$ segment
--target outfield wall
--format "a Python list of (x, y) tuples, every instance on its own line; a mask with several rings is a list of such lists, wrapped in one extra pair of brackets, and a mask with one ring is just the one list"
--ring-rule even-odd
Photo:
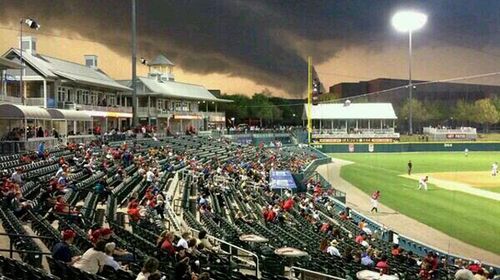
[(323, 153), (353, 153), (386, 152), (442, 152), (449, 151), (462, 152), (467, 148), (470, 152), (479, 151), (500, 151), (500, 142), (449, 142), (445, 143), (441, 142), (428, 142), (424, 143), (418, 142), (411, 142), (407, 143), (356, 143), (334, 144), (311, 144)]

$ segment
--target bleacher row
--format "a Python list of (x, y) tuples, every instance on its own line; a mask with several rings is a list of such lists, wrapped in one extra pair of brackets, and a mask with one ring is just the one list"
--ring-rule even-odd
[[(212, 210), (207, 214), (198, 214), (193, 198), (199, 190), (200, 178), (204, 176), (201, 172), (192, 170), (191, 163), (216, 165), (228, 162), (251, 161), (266, 161), (272, 156), (278, 157), (283, 168), (301, 153), (311, 154), (311, 159), (323, 156), (314, 151), (295, 147), (286, 147), (275, 153), (259, 152), (257, 147), (232, 144), (207, 138), (181, 137), (160, 140), (142, 139), (126, 142), (135, 149), (134, 156), (151, 157), (149, 149), (168, 146), (174, 151), (173, 155), (156, 159), (164, 175), (159, 180), (160, 191), (168, 193), (180, 193), (183, 221), (194, 231), (206, 230), (210, 235), (256, 254), (259, 258), (261, 273), (257, 276), (263, 279), (284, 279), (285, 268), (291, 260), (273, 254), (276, 248), (291, 247), (306, 251), (310, 256), (295, 260), (295, 266), (343, 278), (354, 278), (356, 272), (366, 268), (359, 264), (325, 254), (318, 249), (321, 241), (327, 237), (325, 233), (319, 232), (317, 227), (305, 219), (297, 205), (286, 214), (286, 223), (266, 223), (262, 216), (262, 209), (270, 204), (270, 198), (249, 178), (244, 189), (239, 178), (222, 175), (213, 177), (226, 187), (223, 191), (209, 193)], [(50, 158), (27, 164), (20, 162), (20, 155), (12, 155), (5, 158), (1, 165), (6, 173), (14, 171), (16, 167), (22, 168), (25, 183), (21, 190), (24, 197), (33, 201), (34, 207), (22, 218), (30, 221), (31, 228), (37, 235), (47, 237), (40, 240), (50, 250), (58, 240), (63, 229), (71, 229), (77, 233), (75, 242), (70, 249), (76, 254), (81, 254), (93, 245), (87, 234), (92, 226), (106, 224), (113, 229), (113, 238), (118, 247), (126, 249), (134, 255), (136, 262), (129, 266), (129, 271), (120, 270), (116, 272), (107, 270), (97, 275), (92, 275), (47, 257), (50, 273), (41, 270), (43, 251), (30, 237), (10, 236), (16, 250), (23, 250), (29, 252), (19, 254), (23, 262), (0, 257), (0, 274), (10, 279), (135, 279), (148, 255), (160, 258), (160, 271), (169, 279), (174, 279), (172, 273), (174, 267), (170, 260), (162, 259), (155, 242), (163, 230), (181, 231), (176, 226), (179, 222), (173, 210), (176, 201), (171, 201), (165, 212), (166, 221), (162, 221), (159, 216), (153, 214), (139, 225), (127, 226), (125, 213), (119, 210), (135, 194), (140, 198), (144, 197), (147, 187), (146, 181), (139, 173), (139, 163), (123, 168), (126, 177), (122, 182), (116, 181), (114, 175), (118, 169), (116, 162), (110, 161), (107, 169), (89, 173), (75, 162), (68, 178), (75, 181), (74, 187), (65, 193), (64, 199), (72, 207), (81, 207), (81, 214), (77, 220), (74, 216), (55, 213), (41, 199), (41, 186), (47, 185), (58, 167), (57, 159), (61, 157), (69, 161), (76, 154), (66, 149), (52, 149)], [(219, 252), (208, 254), (207, 258), (201, 260), (201, 271), (209, 271), (213, 279), (256, 279), (247, 270), (255, 269), (256, 262), (243, 264), (238, 252), (228, 255), (222, 243)], [(338, 213), (342, 208), (336, 204), (332, 210), (319, 203), (317, 209), (320, 218), (318, 223), (330, 223), (339, 233), (339, 250), (346, 252), (362, 249), (352, 238), (360, 231), (354, 223), (340, 219)], [(410, 267), (391, 256), (390, 252), (392, 244), (381, 239), (373, 239), (369, 243), (382, 253), (388, 255), (392, 273), (399, 275), (400, 279), (417, 279), (418, 267)], [(22, 222), (6, 207), (1, 207), (0, 219), (7, 234), (27, 235)], [(106, 207), (99, 207), (100, 198), (94, 191), (95, 184), (105, 176), (107, 185), (114, 187), (107, 199)], [(241, 241), (239, 237), (244, 234), (255, 234), (268, 238), (269, 242), (259, 245)], [(439, 271), (439, 279), (452, 279), (455, 267)], [(176, 173), (179, 177), (181, 188), (170, 182)], [(101, 155), (99, 159), (104, 160), (99, 146), (95, 146), (92, 154)], [(242, 215), (251, 218), (251, 224), (238, 218)], [(178, 159), (179, 154), (186, 155), (192, 162)], [(124, 142), (108, 143), (113, 148), (120, 146)], [(302, 171), (308, 164), (304, 164), (295, 171)]]

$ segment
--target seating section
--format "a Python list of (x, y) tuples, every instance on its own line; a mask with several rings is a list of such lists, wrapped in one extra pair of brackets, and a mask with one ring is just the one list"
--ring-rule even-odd
[[(6, 279), (118, 279), (122, 280), (135, 279), (145, 261), (154, 256), (160, 260), (159, 272), (168, 279), (176, 279), (175, 270), (180, 261), (158, 246), (157, 241), (164, 232), (175, 232), (174, 246), (186, 230), (194, 236), (201, 231), (206, 231), (215, 249), (209, 250), (190, 248), (189, 253), (196, 261), (188, 264), (198, 274), (208, 272), (213, 279), (286, 279), (290, 265), (346, 279), (355, 279), (358, 271), (367, 269), (380, 272), (372, 266), (362, 265), (358, 258), (369, 250), (375, 260), (385, 255), (390, 266), (388, 273), (396, 275), (401, 279), (419, 279), (419, 266), (408, 263), (406, 254), (392, 255), (393, 243), (388, 241), (384, 232), (374, 232), (362, 241), (369, 243), (370, 249), (356, 238), (362, 232), (359, 223), (365, 218), (336, 200), (328, 183), (310, 170), (319, 161), (329, 159), (312, 148), (291, 146), (276, 148), (266, 148), (232, 143), (227, 140), (185, 136), (159, 140), (139, 139), (95, 144), (80, 148), (56, 148), (51, 150), (47, 159), (38, 159), (24, 155), (0, 156), (0, 165), (6, 175), (22, 169), (22, 182), (18, 186), (24, 201), (31, 202), (22, 215), (15, 215), (10, 203), (15, 192), (2, 192), (4, 206), (0, 210), (0, 219), (22, 261), (0, 257), (0, 275)], [(42, 269), (43, 251), (24, 229), (28, 221), (31, 229), (50, 252), (60, 240), (62, 231), (70, 229), (76, 233), (74, 243), (69, 247), (73, 255), (80, 255), (95, 245), (92, 233), (98, 227), (108, 227), (112, 230), (111, 237), (116, 246), (129, 252), (132, 258), (125, 269), (115, 270), (107, 266), (95, 276), (46, 256), (50, 274)], [(270, 189), (268, 179), (269, 170), (289, 170), (296, 174), (305, 173), (297, 184), (313, 181), (324, 188), (297, 194), (284, 190), (278, 193)], [(452, 279), (457, 269), (451, 258), (433, 274), (438, 279)], [(306, 252), (306, 256), (290, 258), (276, 254), (276, 249), (290, 247)], [(322, 243), (334, 240), (342, 256), (333, 256), (320, 249)], [(55, 174), (62, 167), (66, 173), (67, 185), (56, 184)], [(242, 241), (242, 235), (258, 235), (268, 240), (263, 243)], [(421, 260), (426, 252), (416, 246), (413, 250)], [(96, 188), (97, 183), (105, 185), (103, 192)], [(378, 226), (368, 221), (367, 226), (374, 229)], [(131, 158), (126, 158), (124, 150), (131, 153)], [(307, 277), (297, 272), (295, 277)], [(285, 208), (287, 200), (294, 201)], [(134, 207), (141, 210), (135, 214)]]

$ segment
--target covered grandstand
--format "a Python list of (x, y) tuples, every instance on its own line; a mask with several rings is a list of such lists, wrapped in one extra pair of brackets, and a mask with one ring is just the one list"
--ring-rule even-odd
[(380, 143), (387, 142), (393, 142), (399, 140), (400, 135), (395, 130), (395, 121), (397, 117), (391, 103), (352, 103), (348, 101), (344, 103), (324, 103), (312, 106), (310, 114), (307, 105), (305, 103), (302, 118), (305, 122), (308, 118), (312, 118), (312, 129), (311, 142), (316, 143), (366, 142), (376, 142)]

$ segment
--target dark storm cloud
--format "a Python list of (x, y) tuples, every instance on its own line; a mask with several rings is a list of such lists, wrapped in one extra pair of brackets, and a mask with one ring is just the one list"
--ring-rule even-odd
[[(304, 92), (306, 75), (306, 54), (313, 55), (316, 64), (334, 56), (337, 51), (350, 46), (361, 46), (376, 50), (393, 42), (401, 43), (400, 36), (396, 36), (389, 23), (391, 14), (398, 8), (415, 7), (428, 13), (431, 32), (426, 31), (426, 39), (419, 39), (418, 44), (427, 44), (439, 40), (441, 44), (456, 45), (478, 48), (499, 43), (500, 20), (498, 16), (500, 1), (468, 1), (462, 0), (407, 2), (383, 1), (329, 1), (200, 0), (182, 1), (138, 0), (138, 30), (139, 56), (152, 57), (161, 51), (185, 70), (200, 74), (221, 73), (250, 79), (258, 83), (283, 89), (291, 95), (298, 96)], [(13, 23), (22, 16), (32, 16), (41, 22), (45, 32), (62, 31), (69, 37), (78, 36), (104, 44), (124, 55), (128, 55), (130, 48), (130, 0), (0, 0), (0, 23)]]

